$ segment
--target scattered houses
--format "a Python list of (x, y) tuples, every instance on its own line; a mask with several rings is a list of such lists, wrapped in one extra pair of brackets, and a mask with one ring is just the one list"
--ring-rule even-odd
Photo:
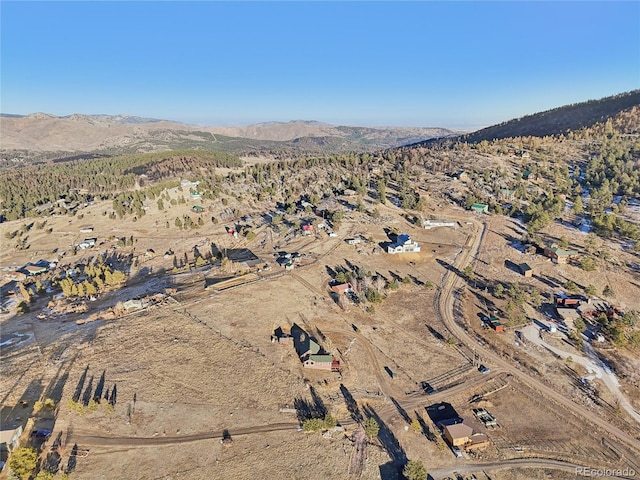
[(420, 244), (412, 240), (408, 234), (399, 234), (395, 242), (391, 244), (387, 247), (387, 251), (389, 254), (410, 253), (419, 253), (421, 248)]

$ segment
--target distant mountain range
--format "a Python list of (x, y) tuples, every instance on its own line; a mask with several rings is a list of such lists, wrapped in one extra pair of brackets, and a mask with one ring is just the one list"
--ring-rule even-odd
[(6, 151), (15, 150), (40, 153), (41, 158), (43, 152), (76, 154), (83, 152), (117, 154), (189, 149), (209, 149), (239, 154), (264, 153), (332, 153), (373, 151), (401, 146), (437, 137), (442, 137), (460, 133), (444, 128), (378, 128), (339, 126), (313, 121), (269, 122), (246, 126), (228, 127), (203, 127), (171, 121), (125, 115), (91, 115), (77, 114), (61, 117), (44, 113), (35, 113), (27, 115), (0, 114), (0, 127), (2, 131), (1, 150)]

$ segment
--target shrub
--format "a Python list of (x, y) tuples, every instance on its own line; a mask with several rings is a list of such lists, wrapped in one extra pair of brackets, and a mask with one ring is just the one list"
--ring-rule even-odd
[(322, 419), (314, 418), (310, 418), (312, 419), (305, 420), (303, 423), (303, 431), (308, 432), (316, 432), (321, 430), (324, 426), (324, 422)]
[(14, 450), (9, 458), (9, 468), (19, 477), (24, 480), (28, 479), (36, 468), (38, 456), (37, 452), (34, 448), (26, 447), (21, 447)]
[(425, 468), (421, 460), (410, 460), (405, 466), (402, 473), (408, 480), (427, 480), (427, 473)]
[(370, 439), (371, 439), (377, 436), (379, 431), (379, 425), (377, 421), (373, 418), (368, 418), (364, 423), (364, 428), (366, 436)]

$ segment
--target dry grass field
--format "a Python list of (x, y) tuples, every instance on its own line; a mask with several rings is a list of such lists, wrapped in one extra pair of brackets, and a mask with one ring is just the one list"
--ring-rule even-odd
[[(235, 240), (224, 231), (225, 222), (210, 222), (228, 208), (244, 208), (243, 214), (258, 216), (260, 208), (204, 201), (203, 225), (195, 230), (175, 231), (174, 218), (191, 213), (191, 204), (173, 206), (162, 213), (149, 201), (147, 215), (134, 222), (114, 221), (103, 215), (109, 206), (97, 203), (81, 210), (81, 216), (48, 218), (46, 228), (27, 230), (29, 250), (1, 249), (0, 264), (8, 269), (42, 258), (60, 257), (60, 264), (73, 265), (108, 249), (129, 259), (132, 273), (126, 287), (87, 303), (90, 311), (38, 319), (49, 298), (39, 299), (26, 314), (2, 313), (2, 342), (12, 337), (20, 342), (3, 345), (0, 372), (3, 423), (23, 422), (36, 400), (50, 397), (57, 401), (54, 434), (45, 445), (48, 449), (59, 432), (64, 446), (61, 465), (67, 466), (73, 445), (91, 450), (87, 457), (78, 457), (72, 479), (110, 479), (117, 470), (121, 478), (174, 479), (280, 477), (294, 479), (349, 478), (353, 445), (350, 436), (354, 429), (345, 400), (345, 391), (380, 418), (381, 437), (368, 446), (361, 478), (398, 478), (398, 466), (408, 458), (422, 458), (428, 468), (445, 467), (456, 461), (450, 450), (441, 450), (423, 434), (407, 429), (407, 418), (426, 417), (427, 396), (414, 396), (421, 381), (439, 381), (438, 388), (470, 379), (469, 386), (459, 385), (444, 397), (466, 418), (472, 419), (470, 398), (487, 386), (461, 353), (446, 342), (449, 336), (433, 305), (444, 274), (464, 248), (471, 228), (463, 223), (455, 229), (424, 230), (407, 221), (393, 205), (378, 206), (383, 221), (369, 222), (364, 214), (349, 211), (335, 239), (324, 232), (309, 238), (274, 234), (267, 225), (254, 227), (256, 238)], [(584, 436), (579, 422), (511, 378), (506, 388), (488, 397), (484, 405), (494, 413), (502, 427), (487, 432), (492, 445), (470, 460), (499, 460), (528, 455), (570, 459), (577, 455), (598, 464), (614, 461), (603, 453), (599, 435)], [(259, 280), (222, 291), (205, 290), (204, 279), (218, 272), (205, 267), (173, 275), (173, 255), (162, 255), (171, 249), (179, 260), (197, 246), (206, 250), (213, 243), (220, 249), (248, 247), (272, 268)], [(478, 277), (527, 284), (549, 293), (555, 289), (535, 278), (525, 280), (504, 267), (504, 258), (521, 259), (506, 237), (516, 227), (510, 219), (490, 217), (489, 231), (474, 267)], [(400, 285), (370, 312), (356, 304), (341, 309), (330, 294), (329, 282), (337, 270), (359, 267)], [(341, 361), (341, 373), (304, 370), (292, 346), (270, 342), (275, 327), (288, 328), (296, 322)], [(601, 275), (589, 278), (578, 267), (554, 265), (542, 257), (526, 259), (546, 281), (594, 283), (599, 290), (612, 281), (613, 267), (602, 265)], [(297, 431), (296, 401), (320, 405), (345, 423), (345, 431), (309, 434)], [(163, 291), (168, 287), (176, 289), (171, 301), (114, 319), (78, 324), (97, 312), (129, 299)], [(467, 323), (488, 341), (503, 349), (513, 348), (512, 332), (501, 336), (481, 330), (478, 313), (486, 304), (468, 291), (462, 306)], [(423, 244), (420, 254), (390, 255), (383, 253), (390, 226)], [(557, 360), (533, 348), (521, 354), (535, 364), (544, 363), (551, 382), (562, 388), (567, 378)], [(638, 308), (632, 273), (615, 276), (616, 300), (628, 308)], [(276, 251), (298, 252), (306, 255), (294, 270), (287, 273), (273, 261)], [(98, 237), (98, 247), (73, 253), (69, 246), (88, 236)], [(100, 404), (78, 410), (68, 400), (92, 398), (100, 384)], [(20, 229), (23, 221), (0, 224), (0, 237), (6, 246), (5, 233)], [(118, 247), (112, 237), (134, 237), (134, 246)], [(222, 431), (227, 430), (234, 441), (229, 447), (220, 443)], [(113, 395), (115, 385), (117, 394), (112, 412), (103, 394)], [(35, 415), (40, 424), (53, 421), (50, 413)], [(358, 245), (349, 245), (343, 240), (356, 235), (364, 240)], [(534, 472), (526, 478), (563, 478)], [(393, 404), (397, 399), (412, 407), (406, 411)], [(92, 234), (78, 233), (87, 224), (95, 228)], [(491, 478), (517, 478), (498, 471)], [(442, 210), (442, 216), (462, 214), (457, 210)], [(570, 242), (578, 246), (582, 238), (577, 233)], [(638, 392), (624, 385), (635, 400)], [(462, 369), (456, 377), (447, 374)]]

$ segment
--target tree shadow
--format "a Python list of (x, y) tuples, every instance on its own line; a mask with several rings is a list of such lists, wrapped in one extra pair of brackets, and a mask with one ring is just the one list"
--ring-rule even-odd
[(61, 444), (63, 432), (59, 431), (57, 436), (53, 443), (51, 448), (42, 462), (40, 468), (52, 474), (55, 474), (59, 471), (62, 458), (58, 450)]
[(364, 406), (363, 411), (368, 418), (373, 418), (377, 423), (379, 427), (378, 438), (381, 444), (391, 459), (391, 463), (400, 467), (405, 465), (408, 460), (404, 450), (391, 430), (379, 416), (373, 407), (369, 406)]
[(110, 395), (109, 396), (108, 401), (111, 406), (115, 407), (115, 406), (117, 402), (117, 388), (116, 384), (114, 384)]
[(440, 341), (445, 341), (445, 337), (439, 332), (430, 325), (428, 324), (426, 324), (426, 326), (429, 331), (434, 337), (435, 338)]
[(407, 413), (404, 409), (396, 399), (392, 397), (390, 397), (390, 399), (400, 415), (402, 416), (406, 423), (411, 423), (411, 419)]
[(328, 411), (322, 399), (318, 394), (315, 389), (311, 385), (310, 392), (312, 399), (313, 404), (314, 416), (318, 418), (323, 418), (327, 415)]
[(77, 443), (74, 445), (72, 449), (67, 463), (67, 467), (65, 473), (69, 474), (73, 472), (75, 469), (77, 465), (77, 456), (79, 448), (78, 447)]
[(87, 373), (88, 375), (89, 366), (87, 365), (77, 384), (76, 389), (72, 397), (73, 402), (78, 402), (80, 399), (84, 386), (84, 382), (86, 381)]
[(433, 432), (432, 432), (422, 416), (416, 411), (415, 412), (416, 418), (421, 428), (421, 432), (427, 439), (427, 440), (435, 442), (437, 438)]
[(93, 387), (93, 381), (94, 377), (92, 376), (91, 376), (86, 388), (82, 397), (82, 404), (86, 407), (88, 406), (91, 399), (92, 399)]
[(93, 400), (99, 403), (102, 398), (104, 388), (105, 384), (105, 375), (106, 373), (103, 369), (103, 371), (96, 387), (95, 392), (93, 396)]
[(340, 384), (340, 390), (345, 401), (346, 406), (353, 420), (358, 423), (362, 423), (363, 417), (358, 406), (357, 402), (351, 394), (349, 390), (343, 385), (345, 384)]

